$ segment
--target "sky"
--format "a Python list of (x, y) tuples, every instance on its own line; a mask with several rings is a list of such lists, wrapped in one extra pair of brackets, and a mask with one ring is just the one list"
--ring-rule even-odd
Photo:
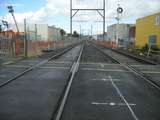
[[(11, 4), (14, 8), (15, 16), (18, 23), (19, 24), (23, 23), (24, 17), (25, 19), (26, 17), (28, 25), (30, 23), (45, 23), (49, 25), (54, 25), (58, 27), (62, 28), (68, 32), (69, 32), (70, 26), (70, 0), (0, 0), (0, 25), (1, 23), (1, 19), (6, 20), (11, 24), (13, 24), (13, 20), (12, 16), (8, 13), (6, 6)], [(159, 12), (160, 12), (160, 0), (106, 0), (106, 28), (107, 30), (107, 26), (117, 23), (115, 19), (116, 15), (117, 4), (119, 3), (120, 5), (124, 10), (121, 16), (120, 15), (121, 20), (120, 23), (125, 23), (134, 24), (136, 23), (136, 19), (152, 14)], [(93, 34), (101, 33), (102, 31), (102, 27), (103, 27), (101, 22), (95, 22), (98, 21), (102, 21), (102, 19), (100, 15), (95, 11), (79, 11), (73, 19), (73, 30), (75, 30), (79, 31), (81, 25), (81, 27), (82, 31), (87, 34), (91, 33), (91, 25), (93, 29)], [(73, 8), (102, 8), (103, 6), (103, 0), (73, 0)], [(81, 21), (86, 21), (84, 22), (79, 22)]]

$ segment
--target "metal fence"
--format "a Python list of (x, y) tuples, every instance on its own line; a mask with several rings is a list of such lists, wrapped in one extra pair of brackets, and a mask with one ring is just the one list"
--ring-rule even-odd
[[(1, 58), (20, 57), (27, 56), (29, 57), (34, 56), (41, 55), (43, 50), (46, 49), (55, 49), (62, 48), (75, 43), (80, 42), (80, 38), (77, 38), (65, 36), (61, 37), (63, 36), (57, 37), (60, 39), (54, 39), (50, 40), (48, 39), (42, 40), (44, 39), (37, 39), (39, 38), (35, 31), (34, 30), (32, 31), (26, 30), (26, 36), (25, 38), (25, 33), (21, 32), (22, 33), (15, 33), (13, 32), (9, 34), (12, 36), (6, 35), (0, 35), (0, 56)], [(27, 50), (27, 54), (26, 56), (26, 52)], [(26, 41), (28, 42), (25, 42)]]
[(28, 54), (29, 58), (30, 56), (34, 56), (41, 55), (42, 54), (42, 50), (47, 49), (56, 49), (65, 47), (70, 45), (73, 44), (80, 42), (80, 39), (78, 38), (64, 37), (63, 40), (44, 40), (46, 41), (38, 40), (34, 41), (36, 40), (28, 40), (27, 45), (28, 46), (27, 49)]
[(14, 52), (14, 48), (13, 44), (12, 39), (10, 39), (4, 36), (0, 36), (0, 57), (12, 57)]

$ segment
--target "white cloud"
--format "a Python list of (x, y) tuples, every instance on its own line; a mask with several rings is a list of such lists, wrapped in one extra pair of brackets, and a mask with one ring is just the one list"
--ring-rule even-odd
[[(26, 18), (31, 21), (36, 22), (46, 22), (49, 20), (55, 19), (53, 18), (56, 16), (64, 16), (69, 18), (70, 0), (46, 0), (46, 5), (38, 10), (36, 11), (31, 11), (24, 13), (15, 13), (16, 18), (18, 22), (22, 23), (24, 19), (25, 18)], [(123, 8), (124, 8), (124, 12), (122, 16), (122, 19), (134, 18), (134, 19), (160, 11), (160, 0), (120, 0), (120, 3)], [(102, 4), (103, 0), (73, 0), (73, 8), (98, 8), (102, 7)], [(108, 23), (113, 21), (115, 16), (116, 16), (116, 12), (117, 2), (119, 0), (106, 0), (106, 15)], [(96, 14), (93, 12), (89, 12), (86, 14), (85, 15), (86, 12), (79, 12), (75, 18), (76, 19), (91, 20), (101, 20), (101, 19), (97, 13)], [(10, 22), (14, 23), (10, 14), (7, 14), (4, 18)]]

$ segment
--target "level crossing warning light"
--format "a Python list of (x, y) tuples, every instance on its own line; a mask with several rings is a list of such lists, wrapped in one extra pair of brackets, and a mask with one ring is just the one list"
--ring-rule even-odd
[(118, 7), (117, 10), (117, 11), (119, 14), (123, 13), (123, 8), (122, 7)]

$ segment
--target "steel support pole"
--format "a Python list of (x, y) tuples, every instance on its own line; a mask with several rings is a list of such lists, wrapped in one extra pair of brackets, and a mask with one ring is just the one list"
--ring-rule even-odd
[(103, 0), (103, 42), (105, 39), (105, 0)]
[[(105, 0), (103, 0), (103, 8), (101, 9), (73, 9), (72, 2), (72, 0), (70, 0), (70, 33), (72, 36), (72, 26), (73, 18), (78, 12), (79, 11), (97, 11), (99, 13), (103, 20), (103, 40), (105, 40), (105, 4), (106, 4)], [(75, 15), (72, 15), (73, 10), (74, 11), (77, 11), (73, 14)]]
[(26, 24), (26, 19), (24, 19), (24, 57), (28, 57), (28, 47), (27, 34), (27, 30), (26, 27), (27, 29)]
[(79, 37), (81, 41), (81, 24), (80, 26), (80, 34)]
[(37, 41), (37, 24), (35, 24), (35, 41)]
[(19, 35), (19, 30), (17, 22), (13, 13), (11, 13), (12, 16), (14, 20), (16, 26), (17, 32)]
[(70, 29), (71, 39), (72, 37), (72, 17), (73, 19), (72, 14), (72, 0), (70, 0)]
[(91, 39), (92, 37), (93, 26), (91, 24)]

